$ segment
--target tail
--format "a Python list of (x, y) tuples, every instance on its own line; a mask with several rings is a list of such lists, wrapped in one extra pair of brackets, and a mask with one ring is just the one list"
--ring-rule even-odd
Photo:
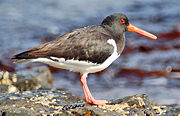
[(15, 55), (10, 59), (14, 62), (12, 63), (21, 63), (32, 62), (32, 60), (38, 58), (36, 56), (28, 54), (29, 51), (26, 51), (19, 54)]

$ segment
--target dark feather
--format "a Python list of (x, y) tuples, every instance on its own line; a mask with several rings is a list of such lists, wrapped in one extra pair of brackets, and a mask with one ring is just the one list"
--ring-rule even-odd
[(90, 26), (85, 28), (77, 29), (75, 30), (62, 36), (56, 40), (46, 43), (14, 56), (12, 59), (16, 60), (18, 59), (22, 60), (23, 59), (33, 59), (41, 57), (45, 58), (56, 57), (61, 58), (65, 58), (65, 60), (69, 59), (73, 59), (83, 61), (89, 61), (95, 63), (102, 63), (112, 54), (113, 50), (113, 46), (107, 43), (108, 38), (109, 39), (112, 39), (111, 35), (107, 34), (107, 33), (102, 27), (98, 26)]
[(38, 58), (36, 56), (28, 54), (28, 51), (24, 52), (23, 52), (12, 57), (11, 60), (15, 63), (21, 63), (30, 62), (32, 58), (33, 59)]

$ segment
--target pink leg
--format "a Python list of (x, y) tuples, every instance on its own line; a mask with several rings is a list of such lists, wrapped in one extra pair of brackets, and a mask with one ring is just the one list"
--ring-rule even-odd
[(83, 90), (85, 95), (86, 102), (89, 104), (102, 105), (104, 105), (109, 102), (105, 100), (95, 100), (91, 94), (88, 87), (86, 82), (87, 74), (82, 74), (80, 77), (80, 81), (82, 85)]

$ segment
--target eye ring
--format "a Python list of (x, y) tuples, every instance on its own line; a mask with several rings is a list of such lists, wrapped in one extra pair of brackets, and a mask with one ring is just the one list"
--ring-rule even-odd
[(126, 22), (125, 19), (120, 19), (120, 23), (125, 23)]

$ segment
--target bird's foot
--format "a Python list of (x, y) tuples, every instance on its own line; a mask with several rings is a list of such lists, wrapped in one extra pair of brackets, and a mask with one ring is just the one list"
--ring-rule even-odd
[(89, 104), (100, 105), (106, 105), (107, 102), (108, 104), (108, 101), (106, 100), (87, 100), (85, 101)]

